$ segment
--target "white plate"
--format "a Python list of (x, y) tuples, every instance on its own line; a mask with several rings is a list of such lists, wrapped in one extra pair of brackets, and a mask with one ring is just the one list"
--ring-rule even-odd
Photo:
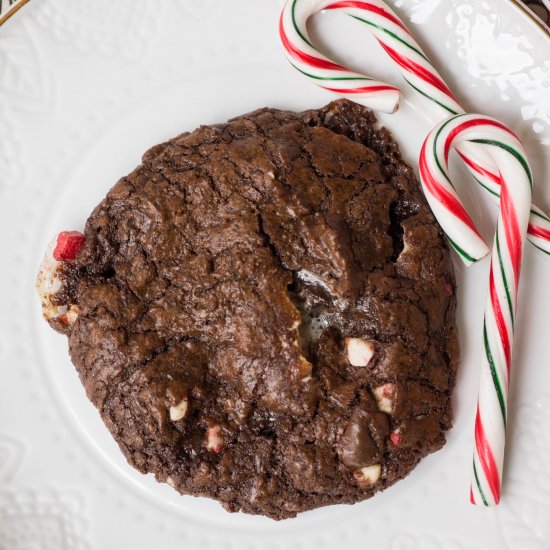
[[(549, 360), (550, 260), (527, 245), (520, 299), (503, 502), (498, 508), (474, 508), (468, 501), (473, 422), (481, 347), (480, 332), (488, 268), (486, 261), (468, 270), (457, 264), (462, 360), (455, 397), (456, 423), (443, 450), (423, 460), (410, 476), (386, 492), (358, 505), (329, 507), (300, 515), (298, 519), (278, 523), (259, 517), (228, 514), (214, 501), (184, 497), (129, 468), (85, 395), (67, 355), (65, 338), (54, 334), (41, 319), (33, 287), (36, 270), (47, 241), (59, 230), (78, 228), (112, 184), (139, 162), (141, 153), (151, 145), (203, 123), (217, 122), (264, 105), (297, 109), (322, 105), (333, 98), (294, 73), (281, 54), (276, 29), (281, 0), (184, 0), (164, 2), (145, 0), (75, 0), (68, 2), (33, 0), (0, 29), (0, 242), (1, 246), (0, 417), (0, 548), (12, 550), (135, 549), (254, 549), (363, 548), (401, 550), (479, 549), (546, 550), (550, 549), (550, 377)], [(538, 187), (535, 192), (539, 203), (550, 207), (550, 39), (516, 5), (504, 0), (405, 0), (393, 3), (467, 107), (502, 119), (514, 127), (528, 147)], [(314, 20), (314, 34), (342, 60), (401, 85), (398, 76), (359, 24), (335, 13)], [(414, 162), (429, 124), (420, 101), (407, 91), (405, 104), (397, 114), (379, 117), (393, 130), (410, 162)], [(452, 167), (465, 197), (489, 239), (495, 214), (458, 163)]]

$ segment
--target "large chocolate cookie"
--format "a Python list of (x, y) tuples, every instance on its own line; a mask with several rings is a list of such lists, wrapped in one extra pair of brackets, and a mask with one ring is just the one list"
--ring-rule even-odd
[(451, 426), (451, 396), (457, 364), (454, 281), (448, 249), (419, 189), (411, 168), (404, 163), (389, 132), (375, 129), (375, 117), (363, 107), (339, 100), (322, 109), (298, 113), (263, 109), (220, 125), (203, 127), (150, 149), (134, 172), (119, 181), (92, 213), (85, 227), (85, 240), (73, 233), (62, 234), (53, 257), (41, 273), (44, 310), (54, 328), (68, 334), (70, 353), (87, 392), (130, 463), (183, 493), (217, 498), (230, 512), (240, 510), (279, 519), (322, 505), (362, 501), (408, 474), (420, 458), (444, 445), (444, 431)]

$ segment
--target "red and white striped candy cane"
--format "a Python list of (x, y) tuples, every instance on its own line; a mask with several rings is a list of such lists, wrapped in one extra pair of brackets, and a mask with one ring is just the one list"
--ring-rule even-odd
[[(464, 110), (401, 20), (382, 0), (288, 0), (281, 14), (279, 30), (285, 53), (292, 65), (319, 86), (354, 100), (372, 109), (393, 112), (398, 105), (399, 97), (394, 87), (353, 72), (320, 54), (312, 43), (307, 33), (306, 24), (309, 17), (322, 10), (338, 10), (364, 23), (393, 61), (409, 85), (432, 102), (438, 115), (441, 119), (453, 114), (463, 113)], [(469, 143), (457, 145), (457, 151), (474, 177), (498, 205), (500, 198), (500, 184), (499, 173), (490, 154), (486, 152), (484, 144)], [(550, 254), (550, 219), (538, 206), (532, 205), (527, 237), (534, 245), (545, 253)], [(470, 260), (464, 254), (460, 257), (468, 264), (481, 258), (489, 252), (489, 248), (478, 233), (467, 213), (455, 229), (460, 233), (479, 238)], [(451, 202), (466, 212), (459, 198), (454, 194)], [(445, 210), (445, 201), (448, 197), (444, 194), (438, 210)]]
[[(485, 311), (483, 335), (484, 345), (475, 429), (475, 444), (472, 483), (470, 497), (473, 504), (499, 504), (504, 453), (508, 390), (510, 377), (515, 316), (523, 246), (529, 220), (532, 190), (532, 175), (523, 145), (510, 129), (495, 119), (486, 116), (473, 114), (458, 114), (444, 121), (431, 131), (425, 141), (420, 155), (421, 179), (429, 200), (434, 189), (439, 185), (446, 190), (449, 183), (448, 161), (451, 150), (465, 143), (484, 143), (493, 163), (497, 167), (500, 185), (500, 207), (491, 260), (488, 298)], [(454, 230), (452, 217), (443, 215), (437, 219), (445, 232)], [(459, 236), (457, 245), (464, 250), (471, 250), (470, 243), (461, 241)]]
[[(349, 98), (372, 109), (390, 113), (394, 112), (398, 107), (401, 95), (398, 88), (352, 71), (324, 56), (313, 44), (308, 35), (305, 23), (309, 17), (319, 10), (326, 9), (331, 2), (325, 1), (320, 2), (292, 0), (286, 4), (281, 14), (279, 24), (279, 33), (285, 53), (291, 64), (300, 72), (311, 79), (319, 86), (327, 90)], [(401, 33), (405, 32), (399, 21), (385, 9), (379, 7), (380, 17), (387, 17), (389, 21), (393, 20), (393, 26), (399, 28)]]
[[(312, 53), (331, 63), (333, 62), (318, 52), (307, 34), (306, 24), (309, 17), (322, 10), (335, 10), (340, 11), (367, 25), (370, 31), (387, 54), (397, 66), (406, 82), (422, 94), (426, 94), (449, 114), (453, 114), (461, 109), (451, 91), (434, 68), (403, 22), (399, 18), (385, 3), (379, 0), (289, 0), (283, 9), (280, 22), (280, 32), (284, 50), (292, 64), (304, 63), (302, 53)], [(307, 66), (296, 66), (317, 84), (326, 87), (322, 80), (332, 80), (340, 74), (323, 74), (314, 63)], [(367, 106), (376, 110), (367, 97), (363, 103)], [(329, 89), (343, 95), (339, 89), (332, 84)], [(340, 70), (347, 71), (345, 67), (339, 66)]]

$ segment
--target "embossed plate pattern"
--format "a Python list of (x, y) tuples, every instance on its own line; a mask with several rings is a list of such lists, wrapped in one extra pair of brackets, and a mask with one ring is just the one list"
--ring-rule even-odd
[[(365, 503), (320, 509), (283, 523), (224, 512), (216, 502), (178, 495), (128, 467), (85, 395), (67, 355), (65, 339), (53, 333), (41, 320), (33, 287), (36, 270), (47, 241), (60, 229), (81, 228), (87, 215), (118, 177), (132, 170), (147, 147), (199, 124), (218, 121), (264, 105), (299, 109), (321, 105), (332, 98), (292, 72), (281, 54), (275, 30), (280, 0), (199, 1), (101, 0), (33, 0), (0, 29), (0, 278), (2, 282), (0, 348), (0, 550), (42, 549), (47, 550), (146, 548), (286, 549), (361, 548), (400, 550), (549, 550), (550, 546), (550, 378), (549, 359), (550, 261), (528, 246), (521, 289), (503, 504), (493, 509), (473, 508), (468, 502), (472, 431), (481, 345), (480, 334), (488, 262), (466, 270), (458, 264), (462, 364), (455, 396), (456, 421), (444, 449), (424, 460), (407, 479)], [(426, 48), (467, 107), (505, 120), (525, 140), (537, 178), (536, 201), (550, 207), (550, 39), (513, 4), (502, 0), (401, 0), (392, 2)], [(358, 24), (334, 13), (316, 17), (311, 32), (342, 60), (399, 85), (399, 78)], [(414, 162), (423, 137), (430, 126), (422, 101), (408, 93), (399, 113), (379, 118), (394, 131), (408, 159)], [(463, 182), (461, 191), (489, 239), (496, 211), (479, 194), (458, 162), (453, 169)]]

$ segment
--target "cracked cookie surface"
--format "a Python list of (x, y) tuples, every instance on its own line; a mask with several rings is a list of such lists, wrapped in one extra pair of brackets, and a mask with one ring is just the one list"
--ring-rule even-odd
[(142, 164), (113, 187), (86, 222), (84, 244), (74, 259), (64, 260), (59, 269), (61, 288), (52, 301), (55, 307), (77, 311), (73, 319), (49, 319), (53, 327), (68, 335), (70, 354), (88, 394), (131, 465), (184, 493), (216, 498), (228, 509), (283, 519), (322, 505), (361, 501), (405, 476), (423, 456), (440, 448), (452, 419), (450, 402), (457, 364), (454, 280), (448, 249), (410, 169), (387, 130), (376, 128), (374, 115), (362, 107), (341, 99), (321, 109), (299, 113), (262, 109), (216, 126), (204, 126), (146, 151)]

